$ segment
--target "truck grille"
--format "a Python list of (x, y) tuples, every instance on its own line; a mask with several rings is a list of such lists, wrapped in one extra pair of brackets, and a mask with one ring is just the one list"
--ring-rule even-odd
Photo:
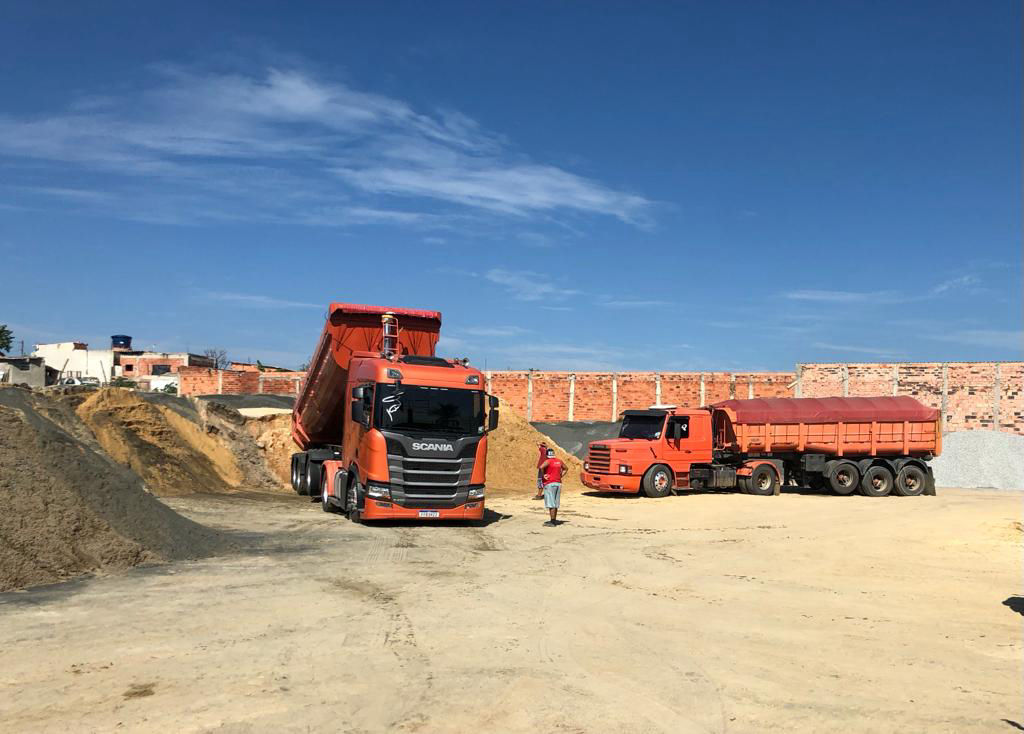
[(600, 473), (610, 473), (610, 448), (606, 446), (591, 446), (588, 453), (588, 462), (590, 471)]
[(432, 458), (412, 458), (388, 453), (390, 483), (395, 501), (400, 503), (406, 498), (413, 500), (455, 500), (460, 494), (465, 496), (472, 475), (475, 458), (436, 459)]

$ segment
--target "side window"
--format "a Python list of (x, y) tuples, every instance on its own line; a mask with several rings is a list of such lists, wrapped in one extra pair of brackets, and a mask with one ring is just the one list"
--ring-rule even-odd
[(667, 438), (670, 440), (686, 440), (689, 436), (689, 420), (688, 416), (670, 418), (667, 428)]
[(373, 415), (374, 391), (375, 387), (373, 383), (368, 383), (365, 385), (366, 389), (363, 399), (363, 405), (365, 414), (368, 418)]

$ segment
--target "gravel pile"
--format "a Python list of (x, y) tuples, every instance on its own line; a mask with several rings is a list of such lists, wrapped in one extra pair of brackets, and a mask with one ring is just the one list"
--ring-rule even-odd
[(944, 435), (941, 455), (931, 462), (937, 486), (1005, 490), (1024, 490), (1024, 436), (1004, 432), (975, 430), (948, 433)]

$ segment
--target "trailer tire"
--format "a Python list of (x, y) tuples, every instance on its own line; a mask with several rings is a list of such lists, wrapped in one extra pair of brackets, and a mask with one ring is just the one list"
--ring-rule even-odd
[(770, 496), (775, 494), (779, 485), (778, 477), (774, 469), (770, 465), (762, 464), (755, 467), (752, 471), (748, 480), (749, 494), (761, 496)]
[(745, 476), (741, 476), (737, 478), (737, 486), (742, 493), (749, 493), (750, 489), (749, 477)]
[(898, 473), (895, 480), (894, 489), (897, 495), (906, 497), (921, 495), (924, 491), (927, 484), (927, 477), (924, 471), (920, 467), (913, 464), (909, 464), (902, 467)]
[(664, 497), (671, 493), (673, 481), (672, 473), (670, 468), (663, 464), (656, 464), (649, 469), (644, 476), (642, 482), (643, 491), (646, 496), (653, 498), (657, 498)]
[(877, 464), (868, 468), (864, 473), (860, 483), (860, 491), (862, 495), (869, 497), (884, 497), (889, 495), (893, 488), (894, 479), (891, 470), (884, 466)]
[(310, 497), (310, 502), (316, 502), (319, 498), (319, 493), (318, 489), (321, 485), (323, 473), (323, 467), (322, 463), (313, 461), (307, 461), (306, 480), (307, 493)]
[(850, 462), (840, 462), (833, 470), (829, 476), (829, 487), (833, 493), (842, 496), (847, 496), (856, 491), (860, 481), (860, 474), (856, 466)]

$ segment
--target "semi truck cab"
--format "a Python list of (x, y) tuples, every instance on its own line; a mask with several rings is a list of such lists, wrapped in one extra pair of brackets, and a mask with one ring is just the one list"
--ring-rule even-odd
[(623, 412), (619, 437), (590, 444), (581, 479), (585, 486), (598, 491), (635, 493), (642, 491), (650, 496), (666, 496), (674, 487), (687, 487), (690, 464), (710, 461), (712, 457), (711, 413), (704, 409), (692, 410), (678, 409), (673, 406), (655, 406), (646, 410), (628, 410)]

